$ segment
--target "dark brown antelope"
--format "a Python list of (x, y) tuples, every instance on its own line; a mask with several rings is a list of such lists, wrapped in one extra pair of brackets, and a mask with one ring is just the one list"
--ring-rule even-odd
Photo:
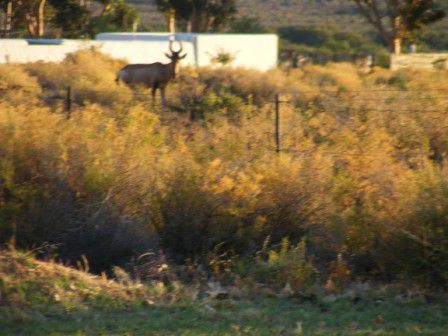
[(131, 64), (126, 66), (119, 71), (116, 80), (118, 84), (120, 80), (129, 85), (135, 85), (142, 84), (152, 89), (152, 99), (153, 107), (155, 106), (156, 92), (159, 88), (161, 95), (162, 105), (162, 109), (166, 106), (165, 93), (166, 87), (170, 81), (176, 77), (177, 70), (179, 61), (185, 58), (187, 54), (180, 55), (183, 50), (182, 42), (179, 42), (179, 50), (175, 51), (173, 48), (173, 41), (170, 41), (169, 47), (171, 54), (165, 53), (165, 55), (172, 61), (166, 65), (159, 62), (149, 64)]

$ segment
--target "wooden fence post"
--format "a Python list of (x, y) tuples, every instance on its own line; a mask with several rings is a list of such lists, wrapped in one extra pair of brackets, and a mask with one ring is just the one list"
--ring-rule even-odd
[(72, 100), (73, 102), (72, 91), (71, 86), (68, 86), (66, 90), (65, 108), (67, 113), (67, 118), (71, 118), (70, 117), (72, 106)]
[(278, 155), (281, 151), (280, 142), (280, 96), (281, 95), (277, 94), (275, 96), (275, 143), (276, 147), (275, 150)]
[(191, 107), (190, 108), (190, 121), (192, 122), (196, 121), (197, 117), (198, 117), (197, 115), (198, 101), (199, 103), (197, 88), (197, 78), (193, 78), (193, 102)]

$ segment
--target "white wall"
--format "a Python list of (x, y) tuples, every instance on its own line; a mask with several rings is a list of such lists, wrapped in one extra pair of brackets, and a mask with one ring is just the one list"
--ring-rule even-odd
[(397, 70), (409, 68), (416, 69), (432, 70), (439, 69), (443, 69), (448, 70), (448, 53), (414, 53), (412, 54), (392, 54), (390, 60), (390, 68), (393, 70)]
[(184, 45), (190, 45), (194, 53), (187, 51), (188, 55), (186, 60), (188, 64), (194, 64), (197, 66), (204, 66), (213, 65), (212, 60), (215, 57), (221, 52), (225, 52), (235, 57), (235, 61), (230, 64), (236, 66), (266, 70), (277, 67), (278, 53), (278, 36), (273, 34), (195, 34), (179, 33), (175, 34), (165, 33), (103, 33), (97, 35), (96, 39), (104, 41), (145, 41), (155, 45), (159, 42), (164, 41), (168, 43), (170, 39), (175, 39), (183, 42)]
[[(62, 45), (28, 45), (27, 40), (4, 40), (0, 39), (0, 63), (26, 63), (39, 61), (54, 62), (62, 61), (68, 53), (81, 49), (95, 47), (100, 51), (113, 57), (126, 60), (130, 63), (149, 63), (158, 61), (165, 62), (169, 61), (164, 54), (167, 51), (168, 43), (160, 41), (148, 43), (141, 41), (93, 41), (63, 40)], [(192, 45), (185, 44), (184, 48), (187, 53), (193, 56), (194, 53)], [(186, 61), (185, 64), (194, 64), (194, 57)]]
[[(61, 45), (29, 45), (26, 39), (0, 39), (0, 63), (24, 63), (40, 61), (62, 61), (67, 54), (80, 49), (93, 47), (97, 48), (102, 52), (116, 58), (124, 59), (130, 63), (138, 63), (167, 62), (164, 52), (168, 52), (169, 41), (172, 35), (167, 33), (107, 33), (98, 35), (96, 40), (63, 40)], [(265, 70), (276, 67), (277, 61), (278, 39), (276, 35), (237, 35), (215, 34), (176, 34), (176, 39), (183, 41), (184, 50), (187, 54), (186, 60), (181, 61), (183, 65), (191, 65), (202, 66), (213, 65), (211, 60), (223, 51), (235, 56), (235, 61), (230, 65)]]
[(275, 35), (233, 35), (221, 34), (215, 35), (209, 34), (197, 35), (198, 66), (204, 66), (209, 65), (214, 57), (220, 52), (227, 52), (235, 58), (231, 65), (240, 67), (255, 68), (261, 70), (268, 70), (277, 66), (278, 48), (278, 37)]
[(0, 63), (5, 63), (9, 62), (16, 63), (21, 63), (34, 62), (39, 60), (52, 61), (59, 61), (63, 59), (67, 53), (69, 53), (79, 49), (79, 46), (70, 43), (66, 43), (62, 46), (32, 46), (28, 45), (27, 40), (19, 39), (0, 39)]

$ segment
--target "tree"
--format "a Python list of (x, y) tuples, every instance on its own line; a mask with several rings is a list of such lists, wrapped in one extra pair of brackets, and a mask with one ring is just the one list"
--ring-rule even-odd
[(55, 12), (51, 20), (52, 25), (61, 29), (64, 36), (67, 37), (79, 37), (86, 33), (86, 29), (88, 26), (91, 19), (89, 10), (84, 3), (77, 0), (67, 0), (63, 1), (57, 0), (49, 0), (50, 4), (54, 8)]
[(235, 15), (237, 11), (235, 0), (156, 0), (159, 10), (166, 14), (169, 21), (174, 14), (175, 17), (186, 22), (187, 31), (192, 32), (198, 32), (219, 31), (223, 29), (229, 22), (233, 21)]
[(12, 26), (13, 8), (13, 1), (11, 0), (0, 0), (0, 7), (3, 12), (4, 21), (2, 27), (2, 28), (5, 32), (5, 34), (9, 34), (7, 32), (12, 30)]
[[(159, 10), (164, 13), (166, 17), (167, 29), (168, 32), (174, 33), (176, 29), (175, 27), (176, 25), (175, 21), (176, 9), (179, 9), (181, 4), (180, 2), (176, 2), (171, 0), (156, 0), (156, 3)], [(183, 4), (185, 4), (185, 1), (183, 1)]]
[(79, 37), (87, 35), (92, 35), (101, 31), (108, 30), (114, 31), (121, 30), (134, 30), (139, 19), (137, 11), (123, 0), (95, 0), (103, 7), (99, 14), (95, 15), (95, 11), (90, 7), (91, 1), (81, 0), (0, 0), (0, 7), (5, 18), (3, 25), (3, 30), (11, 30), (12, 26), (16, 29), (21, 30), (26, 29), (31, 37), (42, 37), (45, 32), (45, 25), (46, 21), (50, 22), (52, 27), (61, 29), (64, 37)]
[(139, 18), (138, 12), (134, 8), (130, 6), (123, 0), (101, 0), (103, 7), (100, 15), (92, 18), (89, 27), (89, 35), (93, 36), (102, 31), (118, 31), (122, 30), (129, 31), (135, 31)]
[(445, 14), (441, 7), (437, 5), (436, 0), (350, 0), (355, 3), (361, 13), (368, 21), (379, 33), (386, 42), (391, 50), (397, 53), (401, 53), (401, 45), (403, 38), (413, 42), (416, 34), (426, 26), (435, 22), (443, 18)]
[(41, 37), (44, 35), (45, 27), (45, 10), (46, 0), (19, 0), (15, 2), (17, 10), (14, 14), (14, 17), (24, 24), (30, 36), (35, 37)]
[(110, 21), (117, 27), (122, 30), (132, 31), (136, 30), (136, 26), (139, 20), (139, 16), (137, 10), (129, 5), (123, 0), (114, 0), (109, 13), (108, 13), (110, 17)]
[(264, 33), (268, 33), (269, 31), (257, 18), (247, 17), (243, 17), (231, 23), (230, 28), (230, 32), (232, 33), (245, 34)]

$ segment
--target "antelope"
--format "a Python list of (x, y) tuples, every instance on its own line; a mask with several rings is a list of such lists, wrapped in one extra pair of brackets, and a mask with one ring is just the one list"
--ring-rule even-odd
[(173, 49), (173, 41), (170, 39), (169, 49), (172, 54), (165, 53), (165, 56), (169, 58), (171, 62), (167, 64), (163, 64), (159, 62), (148, 64), (130, 64), (122, 68), (118, 73), (116, 80), (117, 84), (121, 81), (129, 85), (142, 84), (152, 89), (152, 103), (154, 109), (155, 103), (157, 89), (160, 90), (162, 102), (162, 108), (163, 110), (166, 104), (165, 95), (165, 89), (169, 82), (176, 77), (177, 70), (179, 61), (185, 58), (188, 54), (181, 55), (183, 48), (182, 42), (179, 42), (179, 48), (177, 51)]

